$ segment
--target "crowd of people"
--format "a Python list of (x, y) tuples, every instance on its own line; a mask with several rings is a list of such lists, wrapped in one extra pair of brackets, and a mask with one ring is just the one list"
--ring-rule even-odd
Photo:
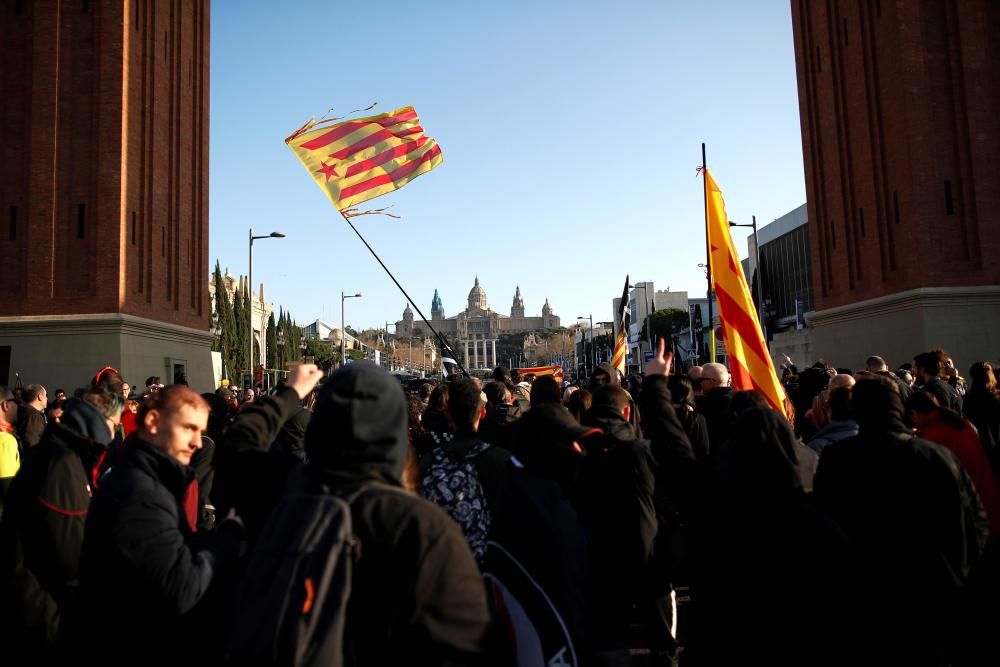
[(577, 382), (528, 377), (499, 366), (488, 381), (458, 375), (409, 390), (386, 371), (365, 362), (350, 364), (326, 378), (316, 366), (302, 363), (272, 392), (220, 390), (201, 396), (180, 382), (164, 387), (156, 377), (135, 393), (114, 368), (104, 368), (70, 396), (31, 384), (16, 392), (0, 386), (0, 641), (9, 664), (66, 664), (96, 651), (102, 664), (597, 665), (840, 665), (847, 664), (972, 665), (1000, 663), (992, 632), (1000, 620), (1000, 485), (1000, 396), (992, 364), (977, 361), (964, 379), (944, 350), (922, 352), (894, 372), (876, 355), (859, 372), (818, 363), (801, 371), (787, 358), (782, 377), (789, 401), (778, 412), (758, 392), (733, 389), (726, 365), (710, 363), (677, 373), (662, 342), (643, 374), (625, 377), (605, 363)]

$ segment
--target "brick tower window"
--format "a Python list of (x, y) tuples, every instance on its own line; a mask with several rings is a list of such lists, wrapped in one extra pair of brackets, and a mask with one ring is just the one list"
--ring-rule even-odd
[(78, 204), (77, 213), (77, 238), (81, 239), (85, 238), (85, 205), (81, 203), (82, 204)]
[(17, 206), (10, 206), (10, 220), (9, 239), (12, 241), (16, 240), (17, 224)]

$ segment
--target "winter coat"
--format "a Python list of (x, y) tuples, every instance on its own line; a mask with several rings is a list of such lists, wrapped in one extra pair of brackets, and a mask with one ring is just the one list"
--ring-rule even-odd
[(830, 444), (858, 435), (858, 426), (856, 422), (852, 420), (845, 421), (832, 421), (820, 429), (806, 445), (818, 454), (822, 454), (823, 449)]
[(970, 478), (953, 455), (939, 445), (911, 436), (903, 423), (903, 410), (898, 394), (887, 392), (877, 398), (881, 403), (866, 404), (867, 422), (859, 418), (859, 435), (825, 447), (815, 479), (815, 498), (830, 514), (848, 538), (851, 557), (844, 561), (854, 579), (856, 646), (864, 646), (870, 664), (945, 665), (942, 642), (959, 593), (986, 542), (989, 530), (985, 513)]
[(17, 429), (20, 441), (25, 450), (26, 450), (36, 445), (40, 442), (46, 426), (46, 420), (44, 414), (30, 405), (21, 405), (18, 410), (17, 425)]
[(658, 531), (654, 499), (654, 470), (656, 465), (649, 442), (638, 438), (629, 423), (611, 407), (593, 407), (588, 414), (588, 425), (603, 429), (604, 436), (588, 439), (587, 453), (580, 468), (574, 492), (574, 503), (589, 537), (591, 559), (595, 575), (590, 606), (593, 610), (597, 645), (601, 650), (626, 648), (632, 604), (645, 595), (650, 595), (649, 587), (654, 543)]
[(1000, 488), (976, 432), (969, 422), (964, 420), (963, 428), (958, 429), (943, 420), (940, 411), (935, 411), (927, 415), (917, 434), (922, 438), (941, 445), (954, 454), (971, 479), (974, 485), (988, 517), (991, 537), (996, 538), (1000, 533)]
[(955, 388), (948, 383), (935, 376), (931, 376), (919, 389), (930, 393), (937, 399), (940, 406), (948, 408), (960, 413), (963, 411), (963, 400)]
[(107, 630), (107, 625), (113, 618), (114, 640), (102, 643), (102, 664), (179, 664), (190, 657), (191, 648), (214, 631), (213, 627), (194, 623), (196, 606), (203, 600), (215, 575), (235, 562), (244, 532), (237, 522), (222, 522), (212, 546), (199, 552), (194, 549), (193, 523), (184, 510), (188, 495), (197, 493), (194, 471), (142, 439), (140, 432), (126, 442), (118, 463), (103, 477), (88, 514), (81, 564), (81, 581), (89, 619), (96, 624), (87, 635)]
[(511, 451), (515, 428), (522, 414), (520, 407), (516, 404), (509, 405), (487, 406), (487, 414), (481, 422), (478, 431), (478, 437), (492, 445)]
[[(353, 526), (362, 553), (355, 565), (345, 633), (350, 664), (365, 665), (430, 664), (480, 664), (485, 654), (485, 637), (489, 619), (484, 585), (474, 558), (458, 525), (442, 509), (418, 496), (396, 490), (379, 491), (377, 485), (352, 503)], [(377, 366), (359, 361), (337, 372), (325, 382), (306, 435), (307, 471), (333, 492), (347, 492), (371, 481), (399, 487), (408, 447), (406, 400), (398, 382)]]
[(71, 618), (78, 602), (80, 560), (84, 539), (84, 531), (92, 490), (97, 488), (100, 471), (111, 436), (103, 416), (91, 405), (79, 399), (70, 399), (66, 405), (62, 423), (51, 425), (40, 442), (26, 452), (24, 463), (13, 483), (0, 534), (0, 555), (2, 559), (4, 615), (13, 614), (2, 626), (11, 633), (11, 643), (5, 643), (9, 648), (16, 646), (36, 655), (50, 654), (56, 645), (64, 618)]

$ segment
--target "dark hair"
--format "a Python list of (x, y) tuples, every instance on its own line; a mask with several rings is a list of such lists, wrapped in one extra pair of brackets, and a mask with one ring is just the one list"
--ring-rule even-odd
[(449, 385), (442, 384), (435, 388), (431, 393), (427, 407), (428, 410), (434, 410), (443, 413), (447, 413), (449, 402)]
[(149, 387), (155, 384), (157, 385), (161, 384), (159, 376), (151, 376), (146, 379), (145, 386)]
[(993, 367), (989, 362), (981, 361), (973, 364), (969, 369), (970, 385), (970, 392), (979, 392), (997, 395), (997, 381)]
[(694, 407), (694, 394), (692, 382), (685, 376), (673, 374), (668, 377), (668, 386), (673, 402), (679, 404), (685, 404)]
[(447, 409), (457, 432), (465, 431), (470, 429), (482, 411), (482, 392), (474, 381), (468, 378), (452, 383), (449, 393)]
[(754, 407), (758, 407), (769, 410), (771, 407), (763, 396), (759, 392), (752, 390), (733, 391), (730, 405), (731, 415), (738, 415), (748, 408)]
[(593, 396), (589, 390), (584, 388), (581, 388), (571, 394), (568, 400), (567, 408), (577, 421), (582, 423), (586, 412), (590, 410), (593, 402)]
[(933, 376), (939, 376), (942, 370), (942, 363), (938, 354), (932, 351), (930, 352), (924, 352), (919, 354), (914, 357), (914, 364), (918, 370), (929, 374)]
[(124, 402), (120, 390), (116, 392), (110, 387), (103, 384), (93, 384), (83, 392), (82, 399), (93, 406), (106, 418), (112, 418), (120, 414), (124, 406)]
[(15, 396), (13, 391), (9, 387), (5, 385), (0, 385), (0, 401), (11, 401), (15, 400)]
[(484, 386), (483, 391), (487, 398), (488, 403), (493, 406), (505, 404), (511, 396), (511, 392), (503, 382), (498, 380), (493, 380)]
[(519, 369), (513, 369), (510, 371), (511, 381), (516, 384), (522, 382), (522, 377), (521, 373)]
[(553, 403), (561, 403), (561, 391), (558, 383), (553, 376), (543, 376), (536, 379), (532, 385), (530, 403), (530, 407)]
[(423, 403), (420, 398), (412, 394), (407, 394), (408, 426), (408, 432), (410, 447), (414, 447), (417, 440), (425, 431), (422, 425), (421, 416), (424, 409)]
[(511, 380), (511, 373), (506, 367), (501, 365), (497, 367), (493, 370), (492, 376), (493, 380), (499, 381), (505, 384), (509, 383)]
[(907, 400), (905, 406), (906, 413), (914, 412), (925, 415), (938, 412), (941, 420), (956, 430), (960, 430), (964, 429), (965, 422), (961, 415), (954, 411), (946, 407), (941, 406), (935, 396), (928, 392), (924, 391), (914, 391)]
[(605, 384), (597, 387), (593, 392), (593, 397), (592, 408), (601, 407), (612, 407), (616, 412), (620, 413), (624, 411), (625, 407), (630, 406), (630, 395), (619, 385)]

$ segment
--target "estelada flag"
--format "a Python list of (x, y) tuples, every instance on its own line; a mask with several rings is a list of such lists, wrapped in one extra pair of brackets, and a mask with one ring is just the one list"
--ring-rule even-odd
[(518, 369), (523, 377), (530, 374), (536, 377), (549, 376), (553, 376), (556, 381), (560, 383), (562, 382), (564, 377), (563, 368), (561, 365), (549, 365), (551, 366), (546, 366)]
[(706, 179), (708, 236), (711, 254), (711, 270), (713, 287), (719, 307), (722, 332), (729, 361), (733, 387), (738, 390), (753, 390), (762, 394), (772, 408), (786, 415), (786, 395), (777, 375), (768, 350), (745, 276), (731, 236), (729, 224), (720, 188), (706, 168), (703, 175)]
[(363, 202), (398, 189), (417, 177), (437, 167), (443, 160), (441, 149), (433, 139), (425, 135), (414, 107), (408, 106), (387, 113), (330, 124), (322, 122), (308, 123), (285, 141), (338, 210), (343, 211)]

